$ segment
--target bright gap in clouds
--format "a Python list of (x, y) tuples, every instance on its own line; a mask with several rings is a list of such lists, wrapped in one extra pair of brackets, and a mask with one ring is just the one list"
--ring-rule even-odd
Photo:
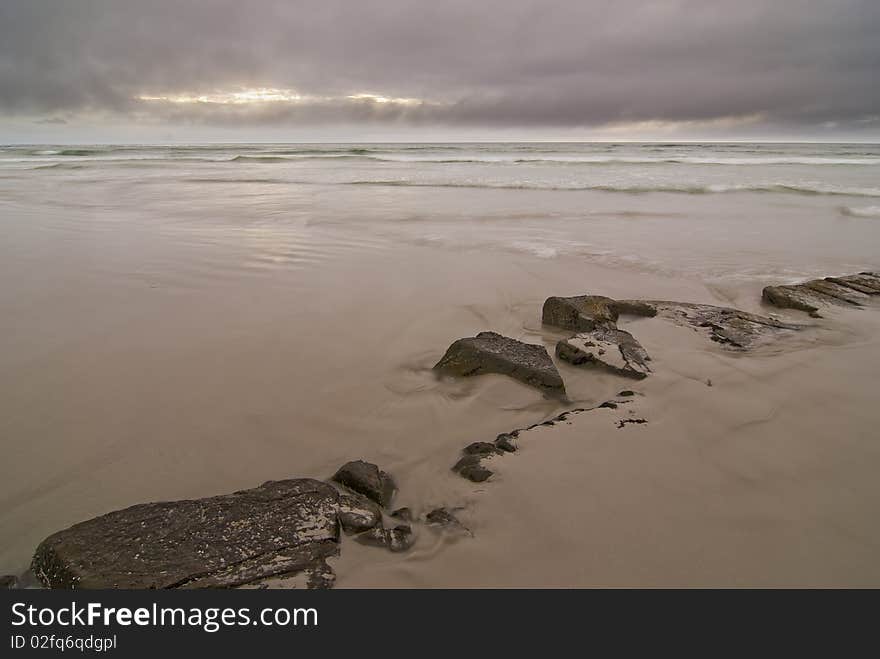
[(383, 104), (418, 105), (425, 101), (415, 98), (401, 98), (369, 93), (360, 93), (343, 96), (322, 96), (301, 94), (291, 89), (269, 88), (243, 88), (235, 91), (219, 91), (203, 94), (189, 92), (153, 94), (142, 94), (135, 97), (137, 101), (152, 102), (162, 102), (180, 104), (204, 104), (237, 105), (257, 103), (296, 103), (341, 101), (356, 102), (367, 102)]

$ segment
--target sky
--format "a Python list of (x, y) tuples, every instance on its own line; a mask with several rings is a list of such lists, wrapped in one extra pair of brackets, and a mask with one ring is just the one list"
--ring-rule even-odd
[(880, 0), (271, 0), (0, 0), (0, 143), (200, 142), (227, 141), (708, 140), (880, 141)]

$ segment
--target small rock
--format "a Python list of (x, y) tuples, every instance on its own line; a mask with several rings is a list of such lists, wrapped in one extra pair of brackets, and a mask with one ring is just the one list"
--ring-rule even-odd
[(415, 541), (415, 537), (409, 525), (399, 525), (389, 530), (378, 527), (357, 535), (355, 539), (360, 543), (369, 546), (385, 548), (393, 552), (400, 552), (405, 551), (412, 547)]
[(462, 457), (452, 468), (453, 471), (473, 482), (482, 482), (486, 480), (494, 473), (481, 464), (483, 456), (471, 454)]
[(618, 393), (619, 398), (620, 397), (631, 397), (635, 396), (635, 392), (631, 390), (624, 390)]
[(576, 366), (595, 365), (621, 376), (639, 379), (643, 379), (651, 371), (647, 364), (650, 358), (639, 342), (627, 331), (606, 327), (601, 327), (588, 332), (580, 333), (559, 342), (556, 347), (556, 356)]
[(373, 501), (360, 494), (341, 494), (339, 498), (339, 508), (338, 517), (343, 530), (347, 533), (360, 533), (374, 527), (380, 523), (382, 519), (381, 511)]
[(481, 332), (475, 337), (462, 338), (452, 343), (442, 358), (433, 368), (439, 372), (462, 377), (492, 373), (507, 375), (554, 397), (565, 397), (564, 383), (547, 351), (543, 346), (525, 343), (493, 332)]
[(415, 542), (415, 537), (409, 525), (399, 525), (388, 531), (387, 530), (388, 546), (389, 550), (393, 552), (400, 552), (405, 551), (411, 548)]
[(18, 578), (14, 575), (4, 575), (0, 577), (0, 589), (15, 589), (19, 588), (19, 582)]
[(359, 460), (349, 462), (342, 466), (331, 479), (371, 499), (384, 508), (390, 504), (397, 489), (396, 485), (392, 477), (374, 464)]
[(486, 442), (474, 442), (463, 449), (464, 453), (467, 454), (483, 456), (494, 455), (501, 455), (504, 451), (498, 447), (494, 443)]
[(503, 451), (508, 452), (515, 452), (518, 448), (514, 442), (515, 436), (509, 433), (503, 433), (498, 435), (495, 441), (496, 446)]

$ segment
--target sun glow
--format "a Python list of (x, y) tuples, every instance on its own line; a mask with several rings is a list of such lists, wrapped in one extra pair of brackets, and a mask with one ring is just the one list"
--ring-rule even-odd
[(291, 89), (261, 87), (263, 88), (242, 88), (235, 91), (215, 91), (204, 94), (191, 93), (143, 94), (136, 96), (136, 100), (147, 102), (160, 102), (178, 104), (237, 105), (251, 104), (285, 103), (355, 102), (400, 105), (420, 105), (422, 100), (414, 98), (391, 97), (372, 93), (360, 93), (342, 96), (327, 96), (305, 95)]

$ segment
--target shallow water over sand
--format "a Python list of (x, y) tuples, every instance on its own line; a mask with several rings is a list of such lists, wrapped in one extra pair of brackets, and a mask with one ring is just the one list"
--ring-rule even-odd
[[(448, 470), (462, 445), (538, 421), (564, 408), (517, 383), (492, 376), (458, 383), (438, 382), (428, 370), (453, 339), (489, 329), (551, 347), (561, 335), (540, 326), (540, 305), (547, 296), (585, 293), (722, 303), (758, 311), (762, 285), (879, 267), (880, 223), (874, 216), (880, 156), (878, 146), (534, 146), (317, 147), (238, 145), (228, 147), (124, 149), (29, 147), (0, 152), (0, 435), (8, 469), (0, 489), (0, 572), (21, 572), (41, 538), (74, 522), (140, 501), (205, 496), (291, 476), (327, 477), (346, 459), (371, 459), (399, 478), (401, 506), (465, 505), (478, 537), (451, 545), (424, 537), (411, 557), (375, 557), (345, 544), (339, 585), (715, 583), (767, 583), (767, 573), (737, 564), (733, 548), (740, 541), (751, 563), (816, 546), (780, 581), (804, 584), (821, 558), (827, 567), (818, 583), (879, 583), (859, 549), (880, 543), (867, 506), (878, 499), (867, 478), (880, 459), (869, 441), (877, 424), (875, 311), (846, 314), (781, 350), (733, 358), (681, 331), (636, 324), (632, 329), (664, 369), (646, 381), (644, 406), (658, 421), (639, 430), (645, 450), (602, 444), (602, 462), (572, 447), (565, 465), (538, 456), (530, 479), (526, 452), (514, 462), (523, 475), (501, 474), (494, 494), (481, 495)], [(553, 522), (551, 500), (580, 493), (578, 460), (625, 484), (639, 459), (660, 491), (687, 480), (687, 496), (699, 498), (721, 482), (704, 472), (707, 453), (714, 469), (744, 482), (727, 507), (690, 513), (682, 498), (597, 481), (588, 511), (572, 504)], [(666, 550), (646, 564), (636, 490), (667, 508), (678, 543), (713, 519), (719, 530), (706, 544), (706, 567), (690, 580), (672, 539), (647, 523)], [(552, 539), (583, 518), (583, 530), (572, 538), (511, 554), (506, 570), (469, 572), (460, 566), (512, 544), (526, 547), (535, 527)], [(598, 403), (631, 383), (562, 366), (569, 393), (580, 403)], [(828, 510), (773, 535), (774, 521), (805, 505)], [(834, 462), (810, 490), (810, 473), (834, 453)], [(800, 484), (762, 499), (772, 481)], [(595, 532), (611, 543), (584, 557)], [(625, 520), (600, 526), (616, 512)], [(516, 516), (501, 503), (516, 500)]]

